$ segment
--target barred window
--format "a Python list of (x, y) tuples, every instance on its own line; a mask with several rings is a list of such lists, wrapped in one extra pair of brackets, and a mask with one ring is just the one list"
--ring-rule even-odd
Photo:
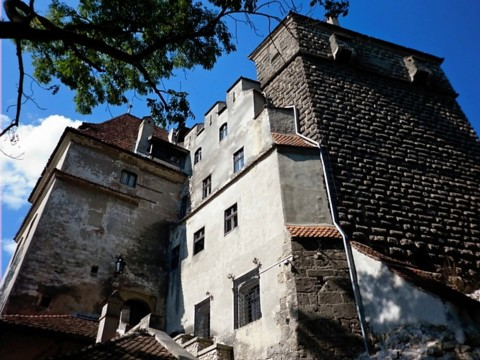
[(205, 234), (204, 228), (201, 228), (201, 229), (194, 233), (194, 246), (193, 253), (194, 255), (198, 253), (203, 250), (204, 250), (204, 246)]
[(244, 153), (243, 146), (242, 148), (235, 153), (234, 152), (233, 159), (234, 169), (234, 173), (239, 172), (244, 166)]
[(260, 289), (258, 267), (248, 273), (234, 280), (234, 327), (237, 328), (241, 327), (261, 318)]
[(126, 185), (133, 188), (136, 186), (137, 176), (138, 175), (134, 173), (126, 170), (122, 170), (120, 179), (120, 183), (124, 185)]
[(219, 130), (219, 141), (222, 141), (228, 134), (228, 127), (227, 123), (223, 123), (225, 124), (222, 124)]
[(194, 164), (197, 164), (202, 158), (202, 149), (201, 147), (197, 149), (194, 155)]
[(211, 194), (211, 175), (210, 175), (202, 181), (202, 199), (206, 198), (207, 197)]
[(225, 210), (224, 221), (224, 233), (226, 234), (238, 226), (238, 225), (237, 204), (232, 205), (232, 206)]
[(210, 338), (210, 299), (207, 299), (195, 305), (194, 331), (194, 336), (207, 339)]

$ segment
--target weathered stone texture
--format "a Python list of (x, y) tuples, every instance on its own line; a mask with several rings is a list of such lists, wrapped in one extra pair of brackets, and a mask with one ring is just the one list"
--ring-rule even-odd
[(298, 347), (298, 358), (315, 359), (349, 359), (363, 350), (363, 345), (353, 297), (353, 292), (349, 277), (346, 257), (341, 240), (337, 239), (305, 239), (293, 239), (292, 244), (294, 259), (294, 275), (298, 299), (298, 325), (297, 329)]
[[(480, 286), (480, 275), (477, 260), (480, 249), (480, 141), (456, 102), (454, 92), (439, 66), (442, 61), (438, 58), (304, 18), (293, 16), (294, 32), (298, 34), (300, 52), (286, 60), (282, 66), (269, 62), (265, 55), (273, 46), (267, 42), (253, 56), (264, 89), (275, 106), (295, 105), (300, 111), (300, 132), (323, 143), (329, 155), (327, 169), (332, 172), (336, 192), (335, 197), (341, 224), (350, 237), (372, 247), (376, 250), (429, 271), (445, 274), (446, 280), (451, 273), (464, 278), (465, 290)], [(337, 64), (330, 55), (329, 36), (338, 31), (348, 36), (356, 54), (354, 61), (348, 64)], [(432, 73), (431, 81), (425, 84), (412, 82), (403, 58), (410, 55), (421, 59), (421, 65)]]

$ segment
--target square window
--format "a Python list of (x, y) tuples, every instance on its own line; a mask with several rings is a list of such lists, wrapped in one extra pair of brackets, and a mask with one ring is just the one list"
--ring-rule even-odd
[(134, 173), (126, 170), (122, 170), (121, 174), (120, 183), (124, 185), (126, 185), (133, 188), (136, 186), (137, 178), (137, 174)]
[(222, 124), (219, 130), (219, 141), (222, 141), (228, 134), (228, 127), (227, 123), (223, 123), (225, 124)]
[(194, 329), (194, 336), (207, 339), (210, 338), (210, 299), (207, 299), (195, 305)]
[(204, 242), (205, 238), (204, 231), (205, 233), (204, 228), (201, 228), (201, 229), (194, 233), (194, 246), (193, 253), (194, 255), (198, 253), (203, 250), (204, 250)]
[(171, 270), (173, 271), (177, 269), (179, 265), (180, 255), (180, 246), (178, 245), (174, 247), (173, 248), (171, 254)]
[(234, 324), (235, 328), (238, 328), (248, 324), (262, 317), (260, 299), (260, 288), (258, 267), (248, 273), (234, 280)]
[(198, 148), (195, 153), (194, 156), (194, 164), (197, 164), (202, 158), (202, 148)]
[(234, 205), (225, 210), (224, 221), (224, 229), (225, 234), (226, 234), (238, 226), (237, 205), (238, 204), (234, 204)]
[(210, 175), (202, 181), (202, 199), (206, 198), (207, 197), (211, 194), (211, 175)]
[(244, 166), (244, 152), (243, 148), (242, 148), (235, 153), (234, 153), (233, 157), (234, 169), (234, 173), (239, 172)]

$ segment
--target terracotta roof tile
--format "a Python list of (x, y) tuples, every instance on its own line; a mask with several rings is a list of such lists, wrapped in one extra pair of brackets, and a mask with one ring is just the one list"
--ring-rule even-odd
[(291, 234), (292, 237), (301, 238), (336, 238), (341, 239), (341, 235), (337, 229), (333, 226), (325, 225), (312, 225), (308, 226), (304, 225), (299, 226), (297, 225), (287, 225), (287, 228)]
[(75, 352), (51, 358), (52, 359), (85, 359), (108, 360), (126, 359), (159, 360), (176, 360), (176, 358), (152, 336), (146, 333), (137, 331), (133, 333), (101, 343), (96, 344)]
[[(78, 131), (85, 134), (93, 137), (106, 143), (117, 146), (125, 150), (132, 151), (136, 141), (138, 133), (138, 128), (140, 125), (142, 120), (130, 114), (125, 114), (99, 124), (91, 123), (84, 123), (79, 127)], [(155, 126), (153, 136), (157, 138), (168, 141), (168, 135), (166, 130), (156, 127)]]
[(307, 141), (301, 137), (297, 135), (293, 134), (284, 134), (272, 132), (272, 137), (275, 144), (279, 145), (283, 145), (301, 147), (316, 147), (314, 144)]
[(98, 327), (98, 322), (99, 321), (73, 315), (21, 315), (14, 314), (10, 315), (4, 315), (0, 316), (0, 324), (5, 324), (56, 332), (65, 334), (90, 338), (93, 340), (96, 338)]

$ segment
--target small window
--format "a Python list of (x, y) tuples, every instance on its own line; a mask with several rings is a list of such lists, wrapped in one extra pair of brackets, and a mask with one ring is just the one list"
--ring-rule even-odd
[(91, 275), (97, 275), (99, 268), (99, 266), (97, 265), (92, 265), (91, 268)]
[(234, 280), (234, 324), (235, 328), (241, 327), (261, 318), (260, 290), (259, 275), (258, 268), (257, 268), (239, 278)]
[(210, 175), (202, 181), (202, 199), (206, 198), (207, 197), (211, 194), (211, 175)]
[(233, 157), (234, 169), (234, 173), (239, 172), (244, 166), (244, 152), (243, 148), (242, 148), (235, 153), (234, 153)]
[(173, 271), (177, 269), (179, 265), (180, 253), (180, 246), (178, 245), (174, 247), (173, 247), (171, 255), (171, 270)]
[(134, 188), (136, 185), (137, 179), (137, 175), (134, 173), (126, 170), (122, 170), (121, 174), (120, 183), (128, 186)]
[(210, 338), (210, 299), (207, 299), (195, 305), (194, 329), (194, 336), (207, 339)]
[(48, 295), (44, 294), (41, 294), (39, 297), (37, 304), (41, 307), (45, 307), (46, 308), (50, 306), (52, 299), (52, 297)]
[(198, 253), (203, 250), (204, 250), (204, 243), (205, 237), (204, 232), (205, 234), (204, 228), (201, 228), (201, 229), (194, 233), (194, 246), (193, 253), (194, 255)]
[(194, 164), (197, 164), (200, 160), (201, 162), (202, 156), (202, 149), (201, 147), (197, 149), (194, 155)]
[(237, 208), (237, 204), (235, 204), (229, 208), (225, 211), (224, 222), (224, 226), (225, 234), (226, 234), (238, 226)]
[(223, 123), (225, 124), (221, 125), (219, 132), (219, 141), (222, 141), (228, 134), (228, 128), (227, 123)]
[(190, 210), (191, 205), (190, 200), (190, 196), (187, 194), (181, 198), (180, 211), (180, 218), (183, 218)]

